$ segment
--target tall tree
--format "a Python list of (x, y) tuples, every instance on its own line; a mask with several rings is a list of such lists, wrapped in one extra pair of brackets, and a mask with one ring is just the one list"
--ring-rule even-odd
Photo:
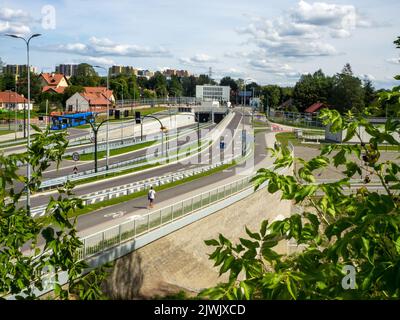
[(275, 108), (279, 106), (280, 105), (281, 97), (281, 89), (279, 86), (275, 85), (266, 85), (268, 86), (264, 86), (261, 88), (262, 96), (262, 102), (265, 108), (269, 107), (270, 108)]
[(313, 104), (317, 102), (321, 102), (326, 103), (330, 94), (331, 82), (331, 78), (326, 76), (321, 69), (312, 74), (302, 75), (300, 79), (296, 84), (294, 88), (293, 94), (294, 104), (298, 107), (299, 111), (304, 111), (308, 107)]
[(224, 77), (220, 80), (220, 85), (223, 86), (230, 86), (232, 92), (237, 92), (238, 88), (238, 85), (235, 80), (228, 76)]
[(168, 82), (168, 92), (170, 96), (176, 97), (181, 96), (183, 92), (183, 88), (179, 77), (173, 75), (169, 81)]
[(364, 91), (361, 80), (353, 75), (350, 65), (346, 64), (341, 73), (335, 75), (333, 79), (332, 91), (330, 96), (329, 103), (337, 110), (342, 113), (351, 110), (354, 112), (361, 111), (365, 105), (364, 101), (365, 97)]
[(196, 77), (192, 75), (188, 77), (185, 77), (182, 79), (183, 95), (189, 97), (194, 97), (196, 93)]
[[(128, 89), (130, 99), (134, 99), (136, 100), (140, 99), (140, 90), (138, 82), (138, 79), (136, 75), (133, 74), (127, 79)], [(145, 77), (144, 79), (146, 79)]]
[(367, 79), (363, 81), (364, 97), (364, 103), (366, 107), (370, 107), (375, 100), (376, 98), (375, 88), (374, 88), (371, 80)]
[(157, 97), (161, 98), (162, 97), (166, 97), (168, 93), (167, 86), (167, 81), (164, 75), (160, 72), (156, 72), (152, 78), (150, 78), (149, 83), (150, 88), (156, 92), (157, 96)]
[[(5, 73), (0, 75), (0, 91), (9, 90), (15, 90), (15, 83), (16, 85), (15, 77), (14, 75)], [(18, 91), (19, 93), (19, 90)]]
[(97, 73), (92, 66), (86, 63), (83, 63), (78, 65), (76, 72), (76, 74), (70, 78), (70, 80), (71, 84), (75, 85), (86, 86), (97, 86), (99, 85), (101, 80)]

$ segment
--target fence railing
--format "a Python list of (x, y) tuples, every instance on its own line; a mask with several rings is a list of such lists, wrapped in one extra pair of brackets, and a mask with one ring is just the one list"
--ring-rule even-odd
[[(215, 164), (179, 172), (163, 176), (151, 178), (116, 187), (111, 188), (80, 196), (80, 197), (85, 205), (93, 204), (98, 202), (112, 199), (142, 191), (151, 186), (159, 186), (177, 181), (211, 170), (228, 163), (229, 159), (227, 162), (222, 161)], [(39, 217), (44, 215), (47, 207), (47, 205), (41, 205), (43, 206), (38, 206), (31, 209), (31, 215), (34, 217), (38, 216)]]
[[(176, 155), (169, 154), (167, 157), (158, 156), (158, 157), (149, 158), (146, 156), (140, 157), (130, 160), (120, 162), (109, 165), (107, 173), (116, 173), (122, 171), (133, 169), (139, 166), (161, 162), (159, 163), (169, 161), (172, 157), (176, 157)], [(56, 186), (62, 185), (69, 180), (74, 181), (95, 177), (103, 175), (106, 170), (105, 166), (98, 168), (98, 172), (96, 174), (93, 169), (82, 172), (75, 174), (47, 180), (42, 182), (40, 188), (43, 189), (50, 188)], [(183, 146), (186, 148), (190, 148), (190, 152), (188, 156), (193, 155), (192, 152), (201, 152), (203, 149), (203, 144), (209, 140), (219, 128), (224, 126), (230, 121), (230, 117), (225, 117), (221, 122), (208, 133), (208, 135), (200, 140), (200, 147), (197, 146), (197, 142), (193, 142), (192, 144)], [(168, 151), (180, 150), (181, 155), (182, 157), (183, 152), (181, 152), (183, 147), (181, 146)]]
[(81, 239), (83, 246), (79, 253), (80, 259), (86, 259), (99, 253), (150, 232), (160, 228), (194, 212), (231, 196), (254, 185), (250, 182), (251, 177), (246, 177), (237, 181), (216, 188), (157, 210), (153, 212), (146, 214), (83, 238)]

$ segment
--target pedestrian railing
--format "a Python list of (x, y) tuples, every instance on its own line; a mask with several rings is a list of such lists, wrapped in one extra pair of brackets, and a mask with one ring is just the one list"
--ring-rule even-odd
[[(100, 202), (142, 191), (152, 186), (159, 186), (181, 180), (198, 174), (203, 173), (228, 163), (223, 161), (211, 165), (188, 170), (167, 175), (155, 178), (156, 177), (124, 185), (111, 188), (80, 196), (84, 204), (88, 205)], [(46, 211), (47, 205), (31, 208), (31, 215), (34, 217), (39, 217), (45, 215)]]
[(251, 182), (251, 177), (246, 177), (239, 180), (200, 194), (141, 216), (129, 221), (117, 225), (81, 239), (83, 246), (79, 252), (80, 259), (86, 259), (118, 245), (160, 228), (175, 221), (222, 200), (253, 186)]

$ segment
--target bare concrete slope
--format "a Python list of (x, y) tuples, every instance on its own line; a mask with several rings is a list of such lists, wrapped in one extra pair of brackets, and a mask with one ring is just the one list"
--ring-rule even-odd
[[(220, 233), (232, 240), (237, 240), (241, 237), (247, 237), (245, 230), (246, 225), (253, 231), (258, 231), (262, 221), (266, 219), (271, 221), (278, 216), (285, 217), (290, 216), (291, 206), (290, 201), (281, 201), (279, 194), (271, 195), (265, 188), (226, 208), (147, 245), (116, 261), (111, 274), (104, 288), (111, 299), (129, 299), (153, 297), (157, 295), (162, 296), (175, 293), (180, 290), (195, 294), (204, 288), (211, 287), (225, 280), (227, 276), (218, 277), (218, 268), (213, 267), (213, 263), (208, 258), (208, 254), (213, 250), (204, 244), (204, 240), (218, 237)], [(286, 252), (286, 245), (282, 244), (279, 251)]]

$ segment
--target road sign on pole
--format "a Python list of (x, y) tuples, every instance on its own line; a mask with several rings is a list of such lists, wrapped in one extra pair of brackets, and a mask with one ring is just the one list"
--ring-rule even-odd
[(75, 161), (79, 161), (80, 157), (79, 153), (78, 152), (74, 152), (72, 155), (72, 159)]
[(78, 168), (75, 166), (73, 169), (73, 174), (77, 174), (78, 172)]

